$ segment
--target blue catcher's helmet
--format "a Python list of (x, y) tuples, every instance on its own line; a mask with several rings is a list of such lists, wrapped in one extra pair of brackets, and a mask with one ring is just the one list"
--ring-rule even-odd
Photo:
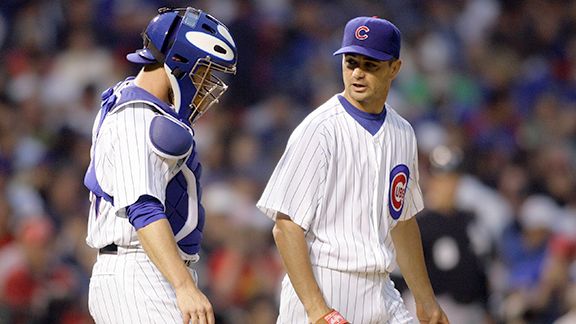
[(215, 103), (226, 90), (228, 86), (212, 72), (216, 71), (233, 74), (236, 72), (237, 54), (236, 46), (226, 26), (210, 15), (200, 10), (190, 7), (176, 9), (162, 8), (158, 10), (159, 14), (151, 20), (143, 34), (144, 47), (126, 56), (128, 60), (135, 63), (146, 64), (163, 63), (170, 81), (174, 97), (174, 108), (181, 119), (188, 120), (192, 123)]

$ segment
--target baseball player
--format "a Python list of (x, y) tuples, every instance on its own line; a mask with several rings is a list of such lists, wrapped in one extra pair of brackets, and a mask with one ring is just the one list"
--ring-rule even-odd
[(391, 22), (379, 18), (357, 17), (346, 24), (341, 48), (333, 54), (342, 56), (343, 92), (332, 97), (306, 117), (291, 135), (286, 148), (257, 205), (265, 213), (276, 222), (272, 233), (288, 273), (282, 283), (278, 323), (412, 323), (413, 319), (389, 277), (396, 260), (415, 298), (419, 321), (426, 323), (448, 323), (446, 316), (436, 301), (424, 264), (418, 226), (413, 216), (424, 207), (418, 180), (417, 148), (413, 128), (385, 102), (392, 82), (400, 70), (400, 32)]
[(129, 61), (144, 65), (136, 77), (130, 77), (103, 93), (101, 109), (94, 123), (90, 165), (83, 182), (90, 190), (90, 208), (87, 242), (91, 247), (99, 249), (98, 257), (93, 269), (89, 291), (89, 309), (96, 323), (215, 323), (211, 304), (198, 287), (196, 273), (193, 266), (198, 259), (204, 221), (200, 184), (201, 168), (195, 146), (192, 123), (217, 101), (227, 87), (215, 74), (233, 74), (236, 70), (237, 50), (227, 27), (205, 12), (190, 7), (179, 9), (162, 8), (143, 33), (144, 47), (127, 56)]

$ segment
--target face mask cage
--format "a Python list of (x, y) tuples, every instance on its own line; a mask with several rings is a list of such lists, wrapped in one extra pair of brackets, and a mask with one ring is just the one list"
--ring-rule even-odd
[(219, 99), (228, 87), (220, 78), (213, 74), (213, 71), (235, 74), (235, 70), (215, 63), (210, 60), (210, 56), (197, 61), (189, 76), (193, 84), (197, 91), (190, 104), (191, 113), (190, 120), (191, 125), (210, 108), (219, 101)]

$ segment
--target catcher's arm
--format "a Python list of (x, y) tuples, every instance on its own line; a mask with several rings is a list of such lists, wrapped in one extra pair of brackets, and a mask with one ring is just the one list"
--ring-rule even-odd
[(202, 322), (211, 324), (215, 323), (212, 306), (204, 294), (200, 291), (180, 256), (178, 252), (177, 247), (170, 225), (166, 219), (161, 219), (137, 230), (138, 236), (146, 253), (175, 290), (178, 306), (182, 313), (183, 323), (188, 323), (192, 319), (194, 323), (198, 317)]

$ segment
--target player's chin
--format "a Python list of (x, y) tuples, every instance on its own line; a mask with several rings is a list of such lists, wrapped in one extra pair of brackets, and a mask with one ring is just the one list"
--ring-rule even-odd
[(357, 92), (355, 91), (351, 93), (351, 97), (356, 101), (360, 103), (366, 102), (367, 100), (370, 96), (368, 92), (367, 91)]

